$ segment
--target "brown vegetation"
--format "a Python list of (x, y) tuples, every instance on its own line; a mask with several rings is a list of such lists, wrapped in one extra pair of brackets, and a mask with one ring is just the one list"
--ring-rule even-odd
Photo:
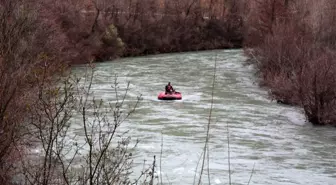
[[(230, 11), (226, 13), (226, 10), (229, 6), (228, 1), (219, 0), (205, 1), (194, 0), (172, 1), (144, 0), (133, 0), (119, 1), (115, 0), (113, 1), (99, 1), (99, 4), (92, 3), (91, 8), (85, 10), (87, 16), (91, 17), (98, 14), (98, 20), (108, 25), (113, 24), (118, 30), (119, 36), (125, 45), (125, 49), (123, 56), (170, 52), (175, 52), (221, 48), (236, 47), (240, 47), (242, 42), (242, 22), (241, 15), (236, 11), (238, 7), (237, 3), (232, 3)], [(218, 7), (221, 8), (219, 12)]]
[(319, 2), (294, 1), (272, 0), (265, 0), (261, 1), (252, 1), (250, 5), (254, 7), (254, 11), (250, 12), (251, 17), (246, 34), (246, 53), (254, 60), (262, 78), (261, 84), (270, 88), (272, 97), (283, 103), (302, 106), (304, 110), (308, 120), (314, 124), (323, 125), (336, 124), (336, 114), (335, 110), (336, 104), (336, 72), (335, 61), (336, 57), (335, 44), (336, 39), (334, 30), (335, 30), (334, 22), (336, 14), (332, 11), (328, 11), (329, 7), (336, 7), (335, 3), (327, 0)]
[[(95, 20), (87, 21), (80, 17), (73, 14), (81, 15), (75, 8), (75, 1), (46, 1), (32, 0), (28, 1), (18, 0), (4, 0), (0, 2), (0, 75), (1, 79), (0, 86), (0, 184), (11, 184), (14, 176), (19, 168), (23, 155), (27, 153), (32, 143), (26, 140), (30, 125), (28, 124), (34, 112), (29, 111), (30, 107), (41, 98), (46, 91), (42, 90), (52, 86), (55, 82), (54, 74), (61, 75), (67, 71), (68, 64), (79, 62), (88, 61), (107, 53), (111, 56), (115, 55), (118, 50), (114, 47), (119, 47), (114, 42), (119, 42), (110, 30), (114, 27), (107, 27), (108, 29), (103, 29), (96, 25)], [(39, 104), (41, 110), (47, 111), (46, 113), (51, 115), (55, 114), (56, 109), (52, 109), (48, 110), (46, 104)], [(70, 25), (89, 22), (87, 27), (84, 25)], [(53, 95), (44, 101), (52, 101)], [(81, 23), (77, 20), (81, 18)]]
[[(10, 180), (8, 177), (11, 173), (13, 162), (17, 159), (12, 160), (11, 158), (15, 152), (15, 146), (21, 137), (22, 122), (25, 120), (26, 113), (25, 104), (29, 103), (31, 96), (34, 92), (35, 77), (41, 74), (39, 68), (51, 60), (42, 60), (42, 58), (46, 58), (44, 46), (48, 44), (44, 36), (45, 33), (42, 28), (37, 31), (37, 21), (34, 17), (34, 12), (25, 12), (24, 9), (29, 9), (33, 5), (27, 3), (24, 7), (21, 1), (1, 1), (0, 6), (0, 28), (0, 74), (1, 78), (0, 87), (0, 131), (1, 135), (0, 140), (0, 183), (5, 184)], [(18, 10), (22, 6), (23, 11)], [(40, 35), (42, 39), (37, 39)]]

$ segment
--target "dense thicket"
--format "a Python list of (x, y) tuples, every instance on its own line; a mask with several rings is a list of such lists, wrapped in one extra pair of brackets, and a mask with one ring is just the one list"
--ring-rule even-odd
[(336, 6), (335, 2), (330, 0), (318, 1), (309, 1), (303, 0), (297, 1), (281, 0), (250, 1), (251, 11), (248, 16), (247, 27), (245, 38), (246, 52), (254, 61), (258, 69), (261, 76), (261, 84), (270, 88), (272, 97), (283, 103), (302, 106), (304, 110), (308, 120), (314, 124), (323, 125), (336, 124), (336, 73), (335, 58), (336, 54), (335, 49), (336, 34), (335, 29), (336, 14), (333, 8)]

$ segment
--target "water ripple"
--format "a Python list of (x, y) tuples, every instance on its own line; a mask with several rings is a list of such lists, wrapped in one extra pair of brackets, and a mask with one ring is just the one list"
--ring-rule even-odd
[[(161, 135), (164, 140), (161, 173), (168, 176), (169, 180), (172, 184), (192, 184), (196, 166), (202, 152), (208, 119), (211, 99), (213, 73), (215, 60), (217, 61), (216, 80), (214, 91), (213, 119), (211, 125), (209, 146), (210, 150), (210, 173), (213, 184), (227, 184), (228, 180), (227, 147), (227, 126), (229, 126), (231, 153), (232, 177), (234, 184), (247, 184), (254, 162), (255, 170), (251, 184), (301, 185), (310, 184), (319, 185), (336, 184), (336, 154), (336, 130), (327, 128), (315, 128), (306, 122), (301, 110), (294, 107), (282, 106), (270, 101), (265, 90), (259, 88), (256, 84), (253, 67), (243, 65), (245, 58), (240, 50), (219, 50), (215, 51), (195, 52), (180, 54), (168, 54), (145, 57), (127, 58), (116, 61), (97, 64), (97, 75), (92, 86), (96, 97), (106, 100), (114, 100), (115, 96), (112, 87), (116, 75), (121, 86), (119, 90), (125, 90), (127, 81), (130, 81), (130, 92), (127, 97), (130, 102), (134, 102), (141, 93), (143, 100), (138, 109), (123, 126), (121, 130), (130, 130), (131, 137), (140, 139), (140, 143), (135, 156), (136, 169), (140, 172), (143, 159), (151, 159), (153, 155), (160, 155)], [(157, 100), (158, 93), (163, 90), (169, 80), (176, 89), (182, 93), (183, 97), (182, 101), (161, 101)], [(80, 68), (73, 69), (80, 73)]]

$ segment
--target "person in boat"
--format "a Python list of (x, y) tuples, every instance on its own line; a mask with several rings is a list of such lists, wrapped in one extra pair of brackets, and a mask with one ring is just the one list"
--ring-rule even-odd
[(169, 81), (167, 86), (166, 84), (165, 90), (165, 94), (171, 94), (175, 92), (175, 91), (171, 85)]

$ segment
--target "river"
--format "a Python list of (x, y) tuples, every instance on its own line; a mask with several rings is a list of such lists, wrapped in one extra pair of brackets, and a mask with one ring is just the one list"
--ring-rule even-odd
[[(133, 102), (141, 93), (143, 99), (135, 112), (122, 126), (122, 130), (129, 130), (129, 134), (134, 139), (141, 140), (134, 155), (135, 169), (137, 174), (142, 168), (144, 158), (150, 163), (154, 154), (159, 158), (161, 149), (161, 139), (163, 140), (162, 155), (162, 173), (164, 184), (192, 184), (194, 180), (195, 169), (203, 149), (211, 102), (211, 94), (214, 90), (214, 99), (209, 143), (211, 184), (228, 184), (228, 162), (227, 127), (229, 126), (231, 171), (232, 184), (247, 184), (254, 165), (254, 171), (250, 184), (267, 185), (271, 184), (282, 185), (319, 185), (336, 184), (336, 129), (327, 127), (313, 127), (310, 123), (306, 123), (301, 109), (277, 104), (269, 99), (266, 90), (258, 87), (253, 66), (244, 66), (244, 58), (242, 50), (215, 50), (213, 51), (193, 52), (178, 54), (168, 54), (119, 59), (114, 61), (96, 64), (96, 76), (93, 80), (92, 88), (96, 98), (100, 98), (106, 101), (114, 99), (114, 92), (111, 87), (117, 74), (119, 84), (125, 84), (129, 81), (130, 87), (127, 99)], [(157, 95), (169, 81), (177, 91), (182, 93), (183, 99), (179, 101), (157, 101)], [(212, 84), (215, 61), (217, 61), (215, 86), (212, 90)], [(79, 66), (73, 69), (79, 73), (83, 68)], [(207, 184), (206, 170), (202, 183)]]

